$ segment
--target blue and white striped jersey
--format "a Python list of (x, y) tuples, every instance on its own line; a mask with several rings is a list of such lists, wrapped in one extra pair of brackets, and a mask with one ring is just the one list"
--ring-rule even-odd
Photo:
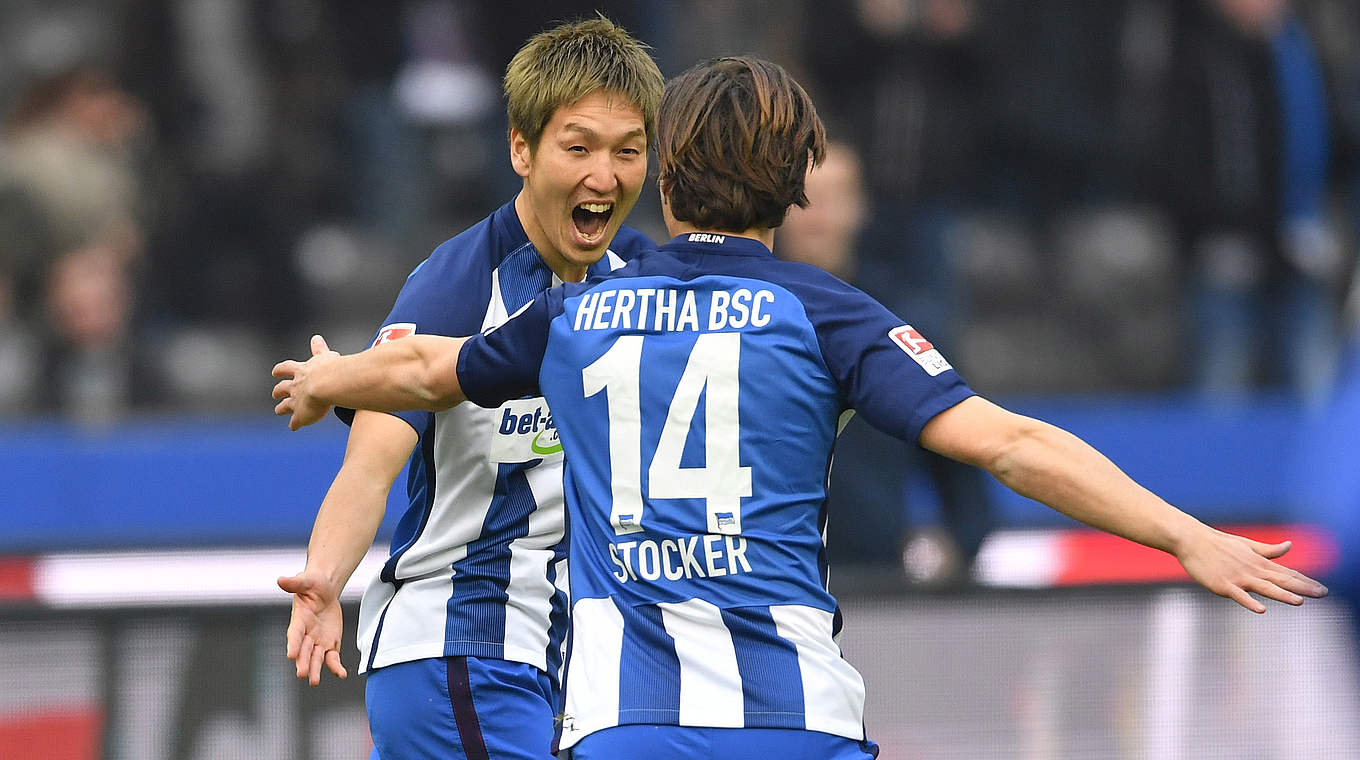
[(561, 747), (570, 746), (588, 733), (619, 724), (802, 728), (862, 740), (863, 681), (836, 646), (840, 611), (829, 591), (824, 539), (827, 476), (839, 420), (854, 409), (883, 431), (913, 442), (930, 419), (973, 393), (928, 340), (865, 294), (812, 266), (779, 261), (758, 240), (699, 232), (677, 238), (657, 252), (644, 253), (612, 276), (549, 291), (499, 328), (467, 341), (459, 359), (458, 374), (468, 398), (487, 406), (540, 388), (552, 406), (566, 453), (566, 493), (570, 519), (572, 614)]
[[(409, 505), (392, 538), (390, 559), (364, 592), (358, 627), (361, 671), (426, 657), (467, 655), (523, 662), (547, 671), (557, 682), (565, 627), (566, 589), (561, 445), (545, 400), (526, 395), (489, 410), (467, 403), (439, 413), (399, 412), (420, 436), (408, 468)], [(561, 282), (538, 256), (510, 203), (439, 247), (410, 274), (374, 343), (413, 334), (468, 335), (496, 326), (542, 291)], [(655, 245), (635, 229), (622, 228), (613, 245), (626, 256)], [(624, 263), (612, 251), (591, 270), (598, 275)]]

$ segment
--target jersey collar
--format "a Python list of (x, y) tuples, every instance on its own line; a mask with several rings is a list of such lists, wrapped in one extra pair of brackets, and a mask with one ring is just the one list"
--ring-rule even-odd
[[(492, 223), (499, 239), (502, 259), (520, 250), (531, 243), (515, 209), (513, 199), (496, 210), (492, 213)], [(587, 280), (592, 276), (609, 274), (613, 270), (608, 247), (605, 255), (587, 268)], [(551, 271), (536, 249), (534, 249), (535, 258), (540, 266)], [(553, 286), (562, 283), (555, 273), (551, 274)]]
[(673, 252), (680, 252), (745, 256), (773, 257), (773, 253), (762, 242), (749, 238), (727, 234), (702, 232), (680, 234), (661, 248)]
[(492, 222), (497, 234), (501, 239), (501, 248), (505, 254), (516, 251), (530, 241), (514, 208), (514, 199), (494, 211), (492, 215)]

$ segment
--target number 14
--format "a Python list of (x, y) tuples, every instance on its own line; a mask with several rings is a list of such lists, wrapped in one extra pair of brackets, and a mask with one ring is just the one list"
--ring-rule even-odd
[[(733, 535), (741, 533), (741, 498), (752, 495), (751, 467), (740, 466), (739, 383), (740, 333), (708, 333), (698, 336), (669, 407), (656, 450), (648, 469), (648, 499), (705, 498), (708, 532)], [(640, 371), (644, 336), (632, 335), (619, 337), (602, 356), (582, 371), (586, 398), (607, 390), (611, 479), (611, 522), (617, 535), (642, 531)], [(682, 468), (680, 463), (700, 397), (705, 390), (705, 466)]]

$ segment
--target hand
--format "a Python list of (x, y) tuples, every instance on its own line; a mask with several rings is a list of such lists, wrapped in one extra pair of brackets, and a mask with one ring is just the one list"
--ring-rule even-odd
[(1320, 598), (1328, 593), (1324, 585), (1296, 571), (1272, 561), (1289, 551), (1291, 543), (1268, 544), (1203, 526), (1175, 554), (1187, 573), (1196, 581), (1214, 593), (1233, 600), (1253, 612), (1264, 613), (1267, 607), (1248, 592), (1296, 606), (1301, 605), (1305, 597)]
[(312, 358), (304, 362), (289, 360), (275, 364), (271, 376), (282, 379), (274, 387), (272, 397), (280, 400), (274, 411), (276, 415), (290, 415), (289, 428), (295, 430), (320, 421), (330, 409), (330, 405), (316, 399), (312, 394), (310, 380), (312, 371), (340, 357), (338, 353), (329, 349), (323, 337), (315, 334), (311, 339)]
[(281, 589), (293, 594), (292, 612), (286, 635), (286, 656), (296, 662), (296, 674), (299, 679), (306, 678), (313, 687), (320, 683), (323, 665), (340, 678), (347, 678), (347, 672), (341, 662), (339, 650), (343, 627), (343, 619), (337, 592), (318, 571), (305, 570), (298, 575), (278, 578), (277, 583)]

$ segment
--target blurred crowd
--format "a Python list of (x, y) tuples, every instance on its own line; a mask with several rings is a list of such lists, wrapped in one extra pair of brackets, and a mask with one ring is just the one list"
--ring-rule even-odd
[[(1348, 0), (651, 0), (596, 2), (443, 0), (6, 0), (0, 17), (0, 419), (56, 415), (92, 425), (144, 412), (259, 412), (268, 407), (268, 366), (322, 331), (343, 351), (362, 348), (411, 268), (436, 244), (508, 199), (519, 184), (508, 165), (498, 76), (523, 39), (554, 21), (602, 11), (648, 42), (668, 76), (712, 55), (753, 52), (786, 65), (813, 93), (837, 143), (812, 208), (792, 216), (777, 245), (782, 255), (813, 261), (866, 288), (911, 320), (986, 394), (1191, 391), (1220, 402), (1266, 388), (1317, 400), (1328, 393), (1356, 319), (1347, 317), (1360, 215), (1360, 6)], [(660, 240), (665, 235), (651, 187), (629, 222)]]

